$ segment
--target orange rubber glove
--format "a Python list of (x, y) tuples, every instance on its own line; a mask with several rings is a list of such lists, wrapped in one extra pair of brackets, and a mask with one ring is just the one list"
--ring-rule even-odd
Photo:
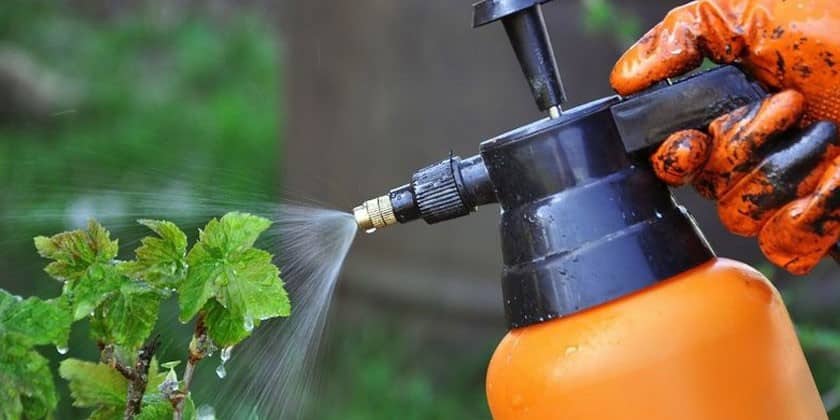
[(682, 74), (700, 65), (705, 56), (718, 63), (735, 63), (771, 90), (779, 92), (760, 103), (742, 108), (713, 122), (707, 132), (692, 130), (675, 133), (664, 142), (651, 158), (655, 171), (665, 181), (675, 186), (692, 182), (702, 195), (718, 201), (718, 211), (724, 225), (736, 234), (758, 237), (761, 248), (769, 260), (795, 274), (806, 274), (829, 253), (838, 253), (837, 245), (840, 233), (840, 148), (834, 124), (813, 122), (825, 120), (840, 125), (840, 0), (699, 0), (674, 9), (664, 20), (649, 32), (618, 61), (611, 76), (611, 84), (620, 95), (632, 94), (667, 78)]

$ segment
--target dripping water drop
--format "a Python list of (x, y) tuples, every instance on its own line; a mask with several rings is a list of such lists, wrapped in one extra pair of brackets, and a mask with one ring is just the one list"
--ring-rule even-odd
[(244, 329), (248, 332), (252, 332), (254, 328), (254, 321), (252, 317), (248, 316), (247, 316), (244, 321)]
[(230, 359), (233, 346), (227, 346), (229, 347), (224, 347), (220, 353), (220, 359), (222, 364), (226, 363)]

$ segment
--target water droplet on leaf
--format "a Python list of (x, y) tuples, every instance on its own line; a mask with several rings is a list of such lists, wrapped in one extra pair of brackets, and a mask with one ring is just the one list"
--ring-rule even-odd
[(248, 316), (247, 315), (244, 322), (244, 326), (245, 330), (249, 332), (253, 331), (254, 327), (254, 321), (252, 317)]
[(215, 371), (216, 373), (219, 378), (225, 378), (226, 374), (227, 374), (226, 371), (224, 364), (222, 363), (223, 364), (219, 364)]
[(63, 355), (68, 353), (69, 349), (68, 347), (64, 346), (56, 346), (56, 350), (59, 354)]
[(222, 363), (223, 364), (229, 360), (230, 359), (233, 346), (229, 346), (224, 348), (223, 348), (220, 354), (220, 358)]

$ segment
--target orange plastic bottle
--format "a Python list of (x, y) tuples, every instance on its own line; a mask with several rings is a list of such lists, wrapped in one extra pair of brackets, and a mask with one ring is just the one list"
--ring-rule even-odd
[(827, 417), (786, 309), (777, 291), (760, 273), (743, 264), (723, 259), (716, 259), (637, 293), (567, 317), (511, 331), (498, 346), (490, 364), (487, 377), (487, 397), (495, 420), (678, 420), (819, 420)]
[[(759, 272), (743, 264), (716, 257), (689, 215), (675, 203), (667, 188), (652, 174), (644, 153), (627, 153), (624, 145), (631, 133), (616, 130), (615, 120), (627, 106), (634, 110), (672, 94), (678, 101), (668, 109), (684, 109), (681, 98), (692, 92), (680, 83), (622, 101), (614, 98), (566, 111), (560, 118), (538, 122), (482, 143), (482, 156), (502, 210), (501, 237), (504, 264), (502, 286), (509, 331), (494, 354), (487, 375), (488, 400), (494, 420), (819, 420), (827, 417), (789, 315), (777, 291)], [(731, 70), (724, 69), (695, 79), (707, 86)], [(633, 113), (634, 122), (645, 127), (650, 113)]]

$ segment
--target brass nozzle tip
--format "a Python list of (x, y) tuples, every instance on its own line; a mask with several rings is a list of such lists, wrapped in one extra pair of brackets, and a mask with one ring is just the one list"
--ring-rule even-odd
[(374, 199), (369, 200), (354, 208), (353, 213), (359, 228), (366, 231), (370, 231), (392, 225), (398, 222), (394, 214), (389, 196), (385, 195)]

